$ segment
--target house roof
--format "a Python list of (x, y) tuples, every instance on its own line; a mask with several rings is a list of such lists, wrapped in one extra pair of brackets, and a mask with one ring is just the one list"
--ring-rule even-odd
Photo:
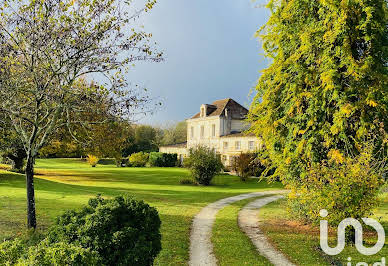
[[(228, 99), (217, 100), (215, 101), (211, 104), (207, 104), (208, 107), (211, 107), (212, 110), (206, 115), (207, 117), (212, 116), (225, 116), (225, 111), (227, 108), (229, 113), (230, 112), (232, 118), (237, 119), (244, 119), (247, 114), (248, 114), (248, 110), (244, 107), (232, 99), (230, 98), (226, 98)], [(200, 112), (196, 114), (190, 119), (200, 118)]]

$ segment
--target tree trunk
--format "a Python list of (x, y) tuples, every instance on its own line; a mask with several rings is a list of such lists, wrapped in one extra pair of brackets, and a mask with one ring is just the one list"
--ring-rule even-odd
[(27, 160), (26, 169), (26, 177), (27, 199), (27, 226), (30, 230), (30, 228), (36, 229), (36, 217), (35, 206), (34, 185), (34, 159), (32, 156), (28, 156)]

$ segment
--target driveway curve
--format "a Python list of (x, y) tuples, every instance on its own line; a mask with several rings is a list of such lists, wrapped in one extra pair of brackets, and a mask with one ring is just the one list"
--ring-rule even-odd
[(241, 209), (238, 215), (238, 222), (239, 226), (244, 233), (249, 237), (259, 253), (263, 256), (267, 258), (273, 265), (278, 266), (295, 266), (295, 264), (291, 263), (284, 255), (273, 247), (268, 241), (264, 233), (260, 230), (259, 226), (260, 224), (258, 219), (259, 209), (265, 205), (269, 203), (278, 200), (284, 196), (279, 195), (274, 196), (261, 198), (251, 202)]
[(211, 240), (212, 227), (214, 223), (217, 214), (219, 210), (235, 202), (246, 199), (251, 198), (274, 194), (282, 194), (287, 192), (283, 190), (277, 190), (275, 191), (269, 191), (248, 193), (222, 199), (210, 204), (205, 207), (194, 217), (191, 230), (190, 239), (190, 256), (189, 265), (194, 266), (205, 266), (209, 265), (213, 266), (217, 265), (217, 260), (213, 253), (213, 247)]

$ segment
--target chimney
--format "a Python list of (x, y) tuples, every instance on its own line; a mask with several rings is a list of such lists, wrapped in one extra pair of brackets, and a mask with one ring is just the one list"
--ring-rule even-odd
[(202, 106), (201, 104), (200, 113), (200, 117), (206, 117), (207, 115), (207, 105), (203, 104)]

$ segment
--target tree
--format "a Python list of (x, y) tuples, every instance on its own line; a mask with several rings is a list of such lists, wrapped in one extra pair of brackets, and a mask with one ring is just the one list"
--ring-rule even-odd
[(187, 141), (187, 122), (183, 121), (176, 124), (175, 124), (168, 128), (164, 130), (164, 135), (162, 141), (163, 145), (168, 145), (182, 143)]
[[(34, 162), (39, 150), (43, 147), (59, 127), (75, 125), (81, 126), (101, 118), (90, 116), (93, 110), (80, 108), (80, 102), (92, 99), (95, 92), (104, 96), (103, 103), (113, 116), (130, 117), (148, 101), (137, 88), (129, 89), (124, 75), (134, 61), (144, 60), (159, 61), (163, 58), (152, 46), (150, 42), (151, 34), (136, 30), (134, 20), (143, 13), (149, 11), (155, 4), (154, 0), (148, 0), (144, 8), (131, 14), (132, 1), (103, 0), (99, 1), (77, 0), (32, 0), (28, 1), (10, 0), (3, 0), (0, 9), (0, 111), (10, 119), (12, 126), (22, 142), (27, 154), (26, 173), (27, 195), (27, 224), (29, 228), (36, 228), (34, 185), (33, 178)], [(93, 78), (99, 75), (107, 81), (100, 85), (95, 84), (87, 89), (76, 84), (88, 78)], [(90, 121), (85, 121), (84, 117), (89, 117)], [(69, 134), (75, 133), (69, 128)]]
[(378, 162), (380, 151), (387, 142), (388, 123), (388, 29), (387, 2), (383, 0), (361, 0), (339, 1), (300, 0), (290, 1), (269, 1), (268, 7), (271, 11), (271, 16), (268, 22), (259, 32), (266, 54), (272, 61), (270, 66), (263, 71), (256, 88), (257, 94), (251, 106), (249, 118), (252, 123), (252, 130), (264, 140), (271, 161), (276, 168), (275, 175), (279, 176), (287, 186), (295, 190), (305, 185), (309, 188), (309, 172), (318, 164), (322, 165), (328, 161), (335, 162), (339, 165), (346, 162), (348, 158), (356, 158), (363, 153), (363, 148), (368, 140), (373, 139), (372, 145), (375, 149), (372, 153)]
[(0, 114), (0, 151), (2, 155), (3, 159), (11, 161), (12, 169), (19, 172), (23, 172), (24, 162), (27, 156), (22, 143), (15, 132), (11, 129), (11, 125), (9, 120), (4, 115)]
[(126, 156), (138, 152), (151, 152), (158, 151), (159, 144), (161, 137), (160, 137), (162, 132), (157, 128), (147, 125), (139, 125), (134, 127), (134, 133), (129, 135), (129, 137), (127, 140), (127, 144), (122, 155)]
[(90, 136), (91, 138), (86, 149), (90, 152), (97, 155), (101, 158), (108, 157), (115, 158), (117, 166), (121, 166), (123, 156), (122, 153), (126, 143), (128, 134), (131, 134), (132, 129), (131, 125), (123, 121), (109, 121), (109, 122), (102, 124), (93, 125)]

